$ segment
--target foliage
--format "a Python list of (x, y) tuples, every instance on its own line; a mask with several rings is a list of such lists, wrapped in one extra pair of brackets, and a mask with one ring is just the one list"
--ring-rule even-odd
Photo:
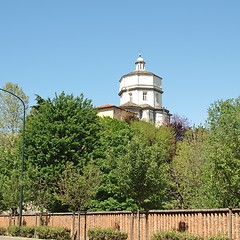
[(36, 227), (36, 235), (39, 237), (37, 238), (46, 239), (65, 240), (69, 240), (71, 239), (70, 234), (70, 229), (59, 227), (54, 227), (42, 226), (38, 226), (40, 227)]
[(94, 156), (95, 161), (100, 168), (102, 173), (101, 185), (99, 187), (95, 199), (91, 203), (91, 211), (100, 211), (104, 210), (108, 211), (126, 209), (131, 209), (134, 203), (130, 200), (121, 198), (117, 195), (117, 187), (114, 181), (115, 177), (113, 170), (116, 168), (116, 160), (118, 156), (124, 154), (125, 147), (131, 139), (133, 135), (133, 132), (131, 128), (128, 124), (117, 119), (113, 119), (109, 117), (100, 118), (100, 125), (101, 127), (97, 137), (98, 137), (98, 147), (99, 148), (95, 149)]
[(128, 237), (127, 233), (114, 229), (110, 228), (103, 229), (101, 228), (93, 228), (88, 230), (88, 234), (89, 240), (126, 240)]
[[(21, 144), (21, 133), (23, 125), (23, 105), (21, 101), (16, 97), (6, 92), (0, 91), (0, 154), (1, 158), (0, 165), (0, 210), (11, 210), (12, 214), (16, 213), (19, 203), (19, 191), (20, 183), (23, 185), (23, 181), (20, 182), (21, 156), (21, 151), (19, 147)], [(5, 90), (14, 94), (23, 100), (27, 110), (28, 104), (28, 98), (17, 84), (13, 84), (9, 82), (2, 88)]]
[[(115, 174), (116, 184), (118, 190), (118, 194), (123, 197), (133, 199), (139, 208), (143, 208), (148, 209), (153, 207), (160, 206), (165, 198), (165, 194), (167, 186), (168, 159), (169, 153), (164, 147), (167, 145), (163, 144), (167, 142), (170, 138), (173, 143), (172, 137), (165, 138), (166, 142), (164, 142), (164, 138), (161, 138), (161, 129), (157, 129), (149, 123), (139, 122), (133, 126), (135, 133), (135, 135), (129, 143), (125, 147), (125, 153), (116, 158), (116, 168), (112, 171)], [(164, 135), (165, 131), (163, 131)]]
[(226, 236), (222, 234), (217, 234), (219, 235), (215, 235), (208, 238), (208, 240), (228, 240), (230, 239)]
[(212, 173), (211, 171), (212, 181), (212, 187), (213, 191), (212, 193), (218, 201), (217, 205), (220, 207), (239, 206), (240, 202), (240, 147), (239, 149), (240, 143), (240, 97), (234, 99), (229, 99), (225, 101), (221, 100), (214, 103), (210, 108), (208, 112), (208, 124), (210, 132), (209, 157), (210, 158)]
[(74, 211), (86, 210), (91, 200), (96, 193), (98, 187), (100, 183), (100, 171), (91, 161), (79, 171), (71, 162), (67, 162), (66, 167), (62, 174), (61, 178), (59, 179), (58, 186), (58, 194), (57, 198), (64, 204), (70, 206), (70, 209)]
[[(17, 133), (18, 134), (20, 129), (22, 129), (23, 113), (23, 105), (20, 100), (16, 97), (6, 92), (0, 91), (0, 131), (2, 134), (3, 140), (2, 138), (0, 139), (1, 143), (1, 145), (6, 146), (10, 149), (11, 147), (13, 150), (16, 144)], [(3, 89), (14, 94), (20, 98), (22, 99), (25, 104), (26, 108), (28, 107), (28, 98), (24, 93), (22, 89), (16, 84), (15, 84), (8, 82), (8, 84), (7, 82), (3, 88)]]
[(27, 119), (25, 140), (26, 144), (25, 150), (27, 159), (27, 167), (32, 171), (28, 173), (32, 184), (29, 188), (34, 189), (31, 197), (34, 204), (40, 204), (38, 199), (42, 200), (41, 206), (51, 211), (61, 211), (60, 207), (60, 203), (53, 195), (59, 178), (65, 168), (66, 162), (71, 162), (80, 169), (91, 159), (95, 148), (97, 147), (97, 135), (99, 128), (99, 119), (92, 105), (91, 101), (84, 99), (83, 94), (76, 98), (72, 95), (66, 95), (62, 92), (59, 96), (57, 95), (52, 99), (46, 100), (37, 95), (37, 103), (31, 111)]
[(21, 226), (21, 227), (13, 225), (10, 225), (8, 228), (8, 234), (11, 236), (17, 236), (24, 237), (33, 238), (35, 233), (38, 237), (38, 238), (45, 239), (68, 240), (70, 240), (70, 230), (66, 228), (56, 227), (40, 226), (36, 227), (30, 226)]
[(152, 237), (152, 240), (188, 240), (205, 240), (203, 239), (212, 240), (228, 240), (229, 238), (224, 235), (218, 235), (212, 236), (208, 238), (204, 238), (200, 236), (195, 235), (185, 232), (180, 232), (173, 230), (169, 231), (162, 231), (154, 233)]
[(19, 226), (11, 225), (10, 225), (7, 230), (8, 234), (11, 236), (20, 236), (20, 227)]
[(4, 227), (0, 227), (0, 235), (6, 235), (7, 231), (8, 230)]
[(185, 134), (182, 141), (177, 142), (176, 154), (173, 159), (171, 171), (172, 175), (172, 183), (173, 185), (172, 192), (175, 196), (175, 203), (173, 203), (173, 208), (199, 208), (203, 207), (203, 197), (205, 193), (202, 193), (202, 187), (205, 183), (204, 175), (205, 167), (208, 161), (207, 157), (208, 137), (208, 132), (204, 128), (201, 127), (197, 128), (189, 129)]
[(171, 122), (170, 124), (174, 130), (175, 136), (175, 141), (177, 142), (182, 140), (184, 136), (186, 131), (189, 129), (190, 129), (190, 125), (189, 120), (185, 117), (180, 117), (179, 115), (175, 114), (171, 117)]
[(153, 234), (152, 240), (168, 240), (166, 239), (173, 240), (202, 240), (205, 238), (198, 236), (197, 236), (184, 232), (180, 232), (173, 230), (171, 231), (165, 231), (157, 232)]
[(35, 227), (31, 226), (21, 226), (20, 229), (20, 236), (22, 237), (33, 238), (34, 236), (35, 231)]

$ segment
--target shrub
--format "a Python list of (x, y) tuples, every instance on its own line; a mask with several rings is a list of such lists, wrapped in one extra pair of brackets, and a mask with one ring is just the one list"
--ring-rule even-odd
[(110, 228), (104, 228), (106, 229), (98, 228), (93, 228), (88, 230), (88, 234), (89, 240), (126, 240), (128, 236), (127, 233), (114, 229)]
[[(180, 232), (172, 230), (173, 231), (163, 231), (154, 233), (152, 240), (204, 240), (204, 238), (200, 236), (199, 236), (184, 232)], [(224, 235), (215, 235), (205, 239), (209, 240), (228, 240), (229, 238)]]
[(209, 240), (228, 240), (230, 239), (226, 236), (222, 234), (217, 234), (219, 235), (212, 236), (207, 239)]
[(41, 226), (36, 228), (36, 233), (38, 237), (38, 238), (47, 239), (65, 240), (69, 240), (71, 239), (70, 234), (70, 230), (66, 228), (56, 227)]
[(0, 235), (6, 235), (7, 229), (3, 227), (0, 227)]
[(35, 227), (29, 226), (21, 226), (20, 228), (20, 232), (19, 236), (23, 237), (32, 238), (34, 237)]
[(193, 235), (185, 232), (180, 232), (172, 230), (173, 231), (163, 231), (155, 233), (154, 234), (152, 238), (152, 240), (184, 240), (203, 240), (204, 238), (200, 236)]
[(10, 225), (7, 230), (7, 231), (10, 236), (20, 236), (20, 227), (14, 225)]
[(70, 234), (70, 230), (66, 228), (57, 227), (39, 226), (41, 227), (22, 226), (20, 227), (12, 225), (8, 227), (8, 234), (12, 236), (16, 236), (32, 238), (34, 237), (35, 230), (38, 237), (39, 238), (46, 239), (65, 240), (69, 240), (71, 239)]

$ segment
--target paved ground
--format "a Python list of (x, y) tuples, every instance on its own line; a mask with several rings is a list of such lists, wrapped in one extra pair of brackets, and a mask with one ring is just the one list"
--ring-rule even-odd
[[(29, 239), (34, 240), (36, 239), (34, 238), (29, 238), (15, 237), (4, 236), (0, 236), (0, 240), (31, 240)], [(40, 240), (39, 238), (38, 240)]]

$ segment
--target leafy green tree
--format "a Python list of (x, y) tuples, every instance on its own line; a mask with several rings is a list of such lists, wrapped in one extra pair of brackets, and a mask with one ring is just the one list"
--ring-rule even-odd
[(203, 189), (203, 185), (207, 183), (204, 177), (208, 164), (207, 152), (208, 142), (208, 132), (204, 128), (200, 127), (198, 128), (193, 128), (193, 130), (190, 129), (186, 131), (182, 141), (177, 142), (176, 154), (173, 159), (171, 167), (172, 183), (172, 194), (174, 198), (169, 207), (174, 208), (199, 208), (203, 207), (204, 201), (202, 201), (206, 193)]
[(129, 199), (133, 199), (136, 204), (139, 208), (145, 208), (146, 210), (148, 204), (155, 200), (156, 195), (164, 192), (166, 181), (165, 177), (165, 173), (167, 170), (167, 166), (163, 159), (159, 158), (159, 153), (157, 149), (152, 147), (146, 146), (140, 139), (134, 138), (128, 145), (126, 148), (126, 153), (123, 155), (118, 157), (117, 162), (117, 166), (115, 170), (115, 173), (120, 196), (125, 197)]
[(57, 194), (57, 198), (65, 205), (69, 206), (70, 210), (76, 212), (80, 212), (81, 210), (86, 211), (89, 207), (90, 202), (96, 193), (98, 187), (100, 183), (100, 175), (101, 177), (100, 171), (94, 163), (90, 161), (87, 165), (86, 165), (80, 170), (75, 166), (74, 166), (72, 162), (67, 162), (66, 167), (62, 174), (62, 176), (59, 180), (57, 185), (58, 187)]
[[(0, 199), (1, 203), (0, 206), (0, 210), (10, 210), (15, 214), (19, 204), (19, 193), (20, 181), (21, 157), (21, 152), (19, 148), (19, 144), (21, 144), (21, 136), (20, 136), (23, 124), (23, 105), (20, 100), (9, 93), (0, 90), (0, 152), (1, 156), (0, 167)], [(16, 84), (8, 82), (3, 88), (5, 90), (14, 94), (22, 99), (25, 104), (26, 108), (28, 107), (28, 98), (20, 87)]]
[(165, 148), (170, 143), (173, 147), (174, 141), (173, 134), (170, 127), (155, 128), (155, 126), (150, 123), (142, 122), (135, 122), (132, 126), (135, 134), (131, 141), (125, 146), (124, 153), (117, 157), (116, 162), (116, 167), (114, 171), (116, 181), (116, 185), (119, 195), (128, 199), (132, 199), (138, 208), (146, 209), (155, 208), (163, 208), (168, 185), (168, 162), (173, 150), (171, 147)]
[(208, 125), (210, 132), (210, 144), (209, 155), (213, 170), (212, 174), (213, 186), (215, 190), (213, 193), (218, 201), (218, 207), (239, 206), (240, 202), (240, 147), (240, 97), (239, 97), (235, 99), (229, 99), (225, 101), (222, 100), (218, 101), (211, 105), (208, 112)]
[[(0, 141), (1, 145), (13, 150), (15, 148), (19, 131), (22, 127), (23, 115), (23, 106), (19, 99), (8, 93), (3, 91), (0, 91), (0, 132), (1, 130)], [(8, 91), (16, 95), (21, 98), (24, 102), (27, 109), (28, 103), (28, 98), (23, 91), (22, 88), (15, 84), (8, 82), (7, 82), (3, 88), (3, 89)]]
[[(97, 134), (99, 130), (99, 118), (90, 100), (84, 98), (83, 94), (76, 98), (72, 95), (66, 95), (63, 91), (60, 95), (56, 95), (53, 99), (44, 99), (39, 96), (36, 97), (37, 103), (31, 111), (27, 119), (25, 140), (26, 144), (25, 150), (27, 159), (27, 165), (31, 167), (33, 173), (30, 177), (35, 184), (32, 185), (33, 192), (43, 195), (46, 189), (47, 195), (51, 198), (45, 200), (45, 208), (51, 211), (59, 211), (57, 199), (52, 199), (53, 193), (59, 178), (64, 170), (66, 162), (71, 162), (80, 169), (91, 159), (95, 148), (97, 147)], [(32, 197), (33, 203), (37, 203), (38, 195), (34, 194)], [(40, 189), (36, 190), (39, 185)]]
[(133, 136), (133, 132), (130, 126), (125, 122), (121, 121), (117, 119), (113, 119), (109, 117), (100, 118), (100, 125), (101, 127), (98, 136), (98, 147), (94, 153), (94, 158), (97, 164), (100, 168), (102, 173), (102, 181), (95, 198), (91, 203), (91, 210), (98, 211), (106, 210), (108, 211), (126, 209), (131, 208), (133, 201), (129, 201), (118, 196), (117, 193), (117, 188), (114, 180), (116, 175), (112, 172), (116, 167), (116, 160), (118, 156), (124, 154), (124, 149)]

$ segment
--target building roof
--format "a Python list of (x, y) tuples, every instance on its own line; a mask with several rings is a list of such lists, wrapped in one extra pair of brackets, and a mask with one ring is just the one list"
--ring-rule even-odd
[(140, 70), (136, 70), (134, 71), (133, 71), (124, 75), (120, 78), (119, 82), (121, 82), (122, 78), (128, 77), (130, 76), (139, 75), (137, 76), (142, 75), (154, 76), (162, 79), (163, 78), (151, 72), (144, 70), (138, 71)]
[(95, 108), (100, 109), (109, 108), (113, 107), (117, 107), (117, 106), (110, 104), (103, 104), (105, 105), (98, 106)]

